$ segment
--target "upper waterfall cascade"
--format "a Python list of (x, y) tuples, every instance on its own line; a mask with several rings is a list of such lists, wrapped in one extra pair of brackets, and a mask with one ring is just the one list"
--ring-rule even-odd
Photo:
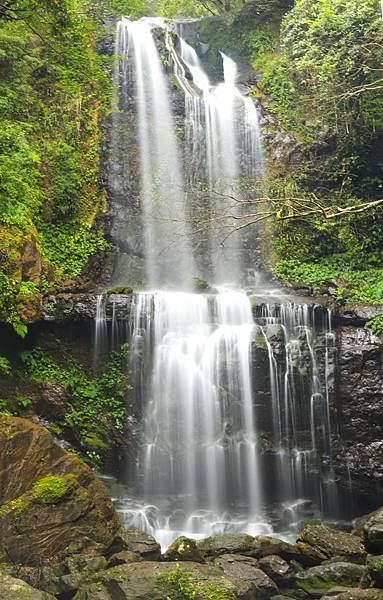
[[(117, 90), (116, 108), (133, 107), (137, 124), (137, 137), (140, 161), (140, 193), (146, 270), (146, 282), (151, 288), (170, 284), (185, 285), (194, 276), (201, 276), (213, 281), (223, 283), (236, 282), (251, 261), (250, 243), (235, 227), (238, 214), (244, 213), (243, 179), (252, 180), (263, 173), (263, 155), (257, 110), (252, 99), (242, 94), (236, 85), (237, 67), (234, 61), (221, 52), (223, 81), (215, 85), (210, 82), (196, 51), (182, 36), (182, 27), (180, 23), (158, 19), (142, 19), (134, 22), (124, 19), (118, 22), (115, 53), (123, 58), (116, 65), (114, 76)], [(184, 105), (184, 116), (181, 122), (177, 103), (181, 100)], [(170, 86), (171, 76), (175, 77), (178, 86)], [(123, 135), (116, 126), (111, 135)]]
[[(133, 111), (133, 126), (139, 151), (139, 199), (147, 290), (133, 295), (129, 324), (116, 321), (114, 307), (111, 327), (106, 324), (104, 296), (98, 298), (96, 321), (96, 356), (104, 344), (113, 346), (129, 338), (131, 351), (131, 368), (135, 405), (140, 414), (136, 461), (129, 464), (129, 492), (118, 504), (126, 524), (153, 533), (165, 548), (180, 533), (196, 538), (222, 531), (289, 534), (312, 506), (329, 515), (336, 514), (337, 490), (332, 466), (331, 411), (334, 383), (335, 337), (332, 332), (331, 313), (319, 306), (272, 300), (254, 306), (248, 293), (234, 287), (242, 285), (249, 267), (255, 269), (251, 238), (233, 232), (233, 225), (246, 204), (240, 178), (255, 179), (262, 177), (264, 162), (257, 108), (250, 96), (244, 96), (238, 84), (237, 64), (222, 52), (222, 81), (211, 84), (196, 45), (187, 40), (182, 23), (147, 18), (134, 22), (124, 18), (117, 25), (115, 82), (117, 91), (112, 134), (112, 150), (124, 145), (118, 113)], [(191, 293), (188, 283), (197, 275), (215, 283), (206, 293)], [(181, 96), (182, 111), (174, 107)]]

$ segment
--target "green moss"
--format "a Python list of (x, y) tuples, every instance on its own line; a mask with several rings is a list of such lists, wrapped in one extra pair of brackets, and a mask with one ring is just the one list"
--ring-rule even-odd
[(33, 498), (46, 504), (54, 504), (58, 502), (69, 492), (74, 476), (68, 476), (62, 477), (50, 474), (33, 483), (32, 492)]
[(236, 600), (237, 594), (234, 590), (211, 583), (195, 583), (189, 580), (193, 577), (192, 573), (184, 570), (177, 564), (175, 570), (159, 574), (158, 578), (163, 591), (167, 598), (174, 600)]
[(6, 502), (0, 506), (0, 517), (2, 517), (6, 514), (11, 511), (13, 512), (13, 516), (16, 517), (20, 516), (27, 506), (27, 502), (23, 496), (19, 496), (21, 497)]

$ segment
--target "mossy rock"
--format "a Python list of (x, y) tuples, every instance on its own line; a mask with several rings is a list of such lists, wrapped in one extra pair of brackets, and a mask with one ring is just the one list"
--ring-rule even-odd
[(368, 551), (377, 554), (383, 553), (383, 508), (381, 508), (376, 511), (364, 517), (359, 526), (358, 531), (363, 533), (363, 537), (364, 543)]
[(113, 294), (120, 295), (129, 295), (133, 293), (133, 288), (129, 286), (120, 286), (122, 287), (118, 287), (107, 290), (106, 294), (107, 293), (109, 295)]
[(347, 588), (358, 587), (360, 583), (367, 573), (367, 568), (364, 566), (347, 562), (335, 562), (312, 567), (305, 571), (300, 572), (296, 576), (296, 583), (297, 587), (314, 597), (319, 597), (323, 595), (329, 590), (335, 587), (340, 586)]
[(354, 562), (360, 564), (364, 564), (366, 560), (366, 550), (360, 538), (354, 535), (348, 533), (333, 529), (324, 525), (317, 525), (307, 525), (300, 535), (297, 541), (297, 545), (303, 553), (318, 559), (318, 561), (335, 558), (339, 558), (348, 562)]
[(242, 553), (252, 552), (254, 540), (253, 537), (243, 533), (224, 533), (222, 534), (217, 534), (197, 542), (198, 551), (205, 557), (217, 556), (225, 554)]
[(167, 550), (164, 555), (164, 560), (179, 561), (184, 561), (203, 562), (204, 560), (203, 553), (200, 548), (198, 548), (196, 541), (183, 536), (181, 536), (172, 543)]
[(46, 429), (24, 419), (0, 416), (0, 551), (10, 563), (31, 566), (42, 566), (47, 563), (60, 562), (70, 555), (81, 553), (105, 553), (113, 543), (121, 527), (120, 523), (106, 488), (95, 476), (89, 467), (78, 458), (63, 449)]
[(55, 596), (52, 595), (43, 591), (38, 590), (32, 587), (22, 580), (12, 577), (0, 569), (0, 598), (3, 600), (54, 600)]
[(367, 565), (369, 572), (371, 578), (374, 584), (380, 587), (383, 587), (383, 555), (374, 556), (370, 555), (367, 560)]
[(191, 285), (194, 291), (201, 292), (206, 292), (210, 290), (210, 288), (209, 283), (204, 280), (200, 278), (196, 277), (191, 279)]
[(353, 588), (345, 590), (339, 590), (338, 594), (336, 589), (329, 590), (328, 595), (322, 596), (322, 600), (383, 600), (383, 590), (374, 588), (365, 589), (357, 588)]
[[(175, 587), (173, 583), (180, 575), (185, 582), (186, 587), (197, 586), (201, 596), (205, 592), (207, 598), (212, 597), (218, 600), (244, 600), (249, 597), (241, 596), (237, 587), (229, 578), (225, 577), (222, 570), (212, 565), (206, 565), (190, 562), (140, 562), (114, 567), (92, 577), (81, 587), (75, 596), (75, 600), (130, 600), (163, 600), (168, 597), (173, 598)], [(212, 595), (213, 589), (217, 595)], [(212, 596), (207, 596), (209, 591)]]

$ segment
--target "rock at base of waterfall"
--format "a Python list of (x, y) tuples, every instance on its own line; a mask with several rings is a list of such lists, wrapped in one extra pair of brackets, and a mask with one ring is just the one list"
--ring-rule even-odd
[(364, 517), (358, 521), (355, 532), (358, 534), (363, 535), (364, 544), (368, 551), (375, 554), (383, 553), (383, 507)]
[(184, 536), (181, 536), (174, 541), (169, 547), (164, 555), (164, 560), (179, 561), (184, 561), (203, 562), (204, 558), (204, 554), (199, 548), (196, 541), (188, 538)]
[[(112, 545), (108, 551), (108, 555), (116, 555), (126, 551), (133, 553), (139, 557), (139, 559), (147, 561), (155, 561), (161, 559), (161, 547), (152, 536), (142, 531), (133, 529), (120, 529), (118, 533), (115, 537)], [(132, 562), (131, 560), (127, 562)]]
[(60, 561), (76, 554), (104, 554), (113, 542), (121, 527), (118, 517), (107, 490), (85, 463), (62, 448), (47, 430), (25, 419), (0, 415), (0, 549), (7, 562), (38, 567)]
[(54, 600), (54, 596), (46, 592), (37, 590), (21, 580), (13, 577), (4, 572), (0, 571), (0, 598), (4, 600)]
[(235, 554), (225, 554), (214, 560), (214, 564), (220, 567), (223, 571), (225, 576), (229, 578), (237, 587), (244, 598), (255, 598), (258, 600), (267, 600), (279, 592), (276, 585), (268, 575), (259, 568), (257, 560), (251, 557)]
[(114, 600), (118, 598), (122, 600), (137, 600), (141, 599), (162, 600), (167, 597), (172, 597), (175, 591), (174, 578), (183, 577), (187, 586), (196, 586), (201, 596), (213, 586), (221, 591), (221, 598), (225, 592), (228, 600), (246, 600), (247, 596), (243, 595), (235, 584), (230, 578), (225, 577), (221, 569), (213, 565), (206, 565), (190, 562), (141, 562), (133, 564), (124, 565), (107, 570), (92, 578), (83, 586), (79, 590), (75, 596), (75, 600)]
[(297, 546), (283, 541), (277, 538), (265, 536), (256, 536), (253, 540), (250, 552), (251, 556), (258, 558), (262, 558), (268, 556), (277, 555), (286, 560), (295, 560), (304, 564), (313, 565), (312, 561), (308, 560), (301, 553)]
[(383, 555), (374, 556), (370, 555), (367, 559), (367, 565), (372, 583), (378, 587), (383, 587)]
[(383, 590), (374, 588), (364, 589), (359, 588), (343, 589), (336, 588), (329, 591), (326, 595), (322, 596), (322, 600), (383, 600)]
[(339, 586), (346, 588), (359, 587), (363, 580), (367, 574), (367, 567), (353, 563), (343, 562), (335, 562), (313, 567), (301, 572), (296, 575), (296, 585), (310, 595), (316, 597), (320, 597), (333, 588)]
[(253, 537), (246, 534), (238, 533), (227, 533), (225, 534), (219, 534), (211, 536), (201, 541), (197, 542), (197, 546), (201, 553), (206, 557), (217, 556), (225, 554), (241, 553), (246, 554), (252, 550), (254, 541)]
[(271, 555), (260, 559), (259, 562), (259, 567), (278, 585), (286, 586), (292, 583), (294, 577), (295, 571), (293, 567), (286, 561), (278, 555)]
[(366, 560), (366, 551), (361, 539), (355, 535), (350, 534), (342, 531), (336, 530), (324, 525), (308, 525), (301, 533), (296, 545), (301, 549), (302, 553), (318, 558), (318, 560), (322, 560), (338, 558), (350, 562), (364, 564)]

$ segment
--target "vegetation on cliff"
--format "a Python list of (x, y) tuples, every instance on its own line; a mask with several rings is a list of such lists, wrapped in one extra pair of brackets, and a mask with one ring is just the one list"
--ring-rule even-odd
[(383, 272), (381, 268), (383, 237), (381, 224), (383, 215), (382, 196), (383, 155), (382, 151), (383, 121), (381, 108), (383, 100), (382, 62), (383, 58), (383, 24), (379, 0), (363, 0), (356, 2), (342, 0), (314, 2), (307, 0), (298, 0), (282, 21), (280, 36), (280, 50), (264, 67), (260, 88), (265, 95), (265, 106), (277, 117), (278, 126), (298, 140), (299, 161), (286, 161), (283, 169), (271, 166), (269, 175), (271, 190), (277, 197), (276, 215), (277, 219), (275, 257), (289, 255), (289, 260), (277, 263), (276, 274), (286, 279), (308, 282), (318, 288), (328, 277), (343, 277), (345, 285), (341, 293), (342, 300), (357, 300), (378, 303), (383, 301)]
[(1, 377), (0, 390), (0, 413), (26, 416), (30, 418), (38, 415), (49, 419), (50, 427), (55, 434), (67, 440), (76, 451), (94, 466), (100, 466), (103, 459), (113, 445), (120, 443), (120, 437), (125, 425), (126, 413), (126, 395), (130, 388), (127, 373), (127, 345), (122, 345), (119, 350), (113, 353), (109, 360), (98, 374), (89, 374), (84, 364), (61, 344), (57, 344), (56, 351), (52, 355), (49, 350), (37, 347), (23, 351), (11, 363), (6, 357), (0, 357), (0, 373)]

